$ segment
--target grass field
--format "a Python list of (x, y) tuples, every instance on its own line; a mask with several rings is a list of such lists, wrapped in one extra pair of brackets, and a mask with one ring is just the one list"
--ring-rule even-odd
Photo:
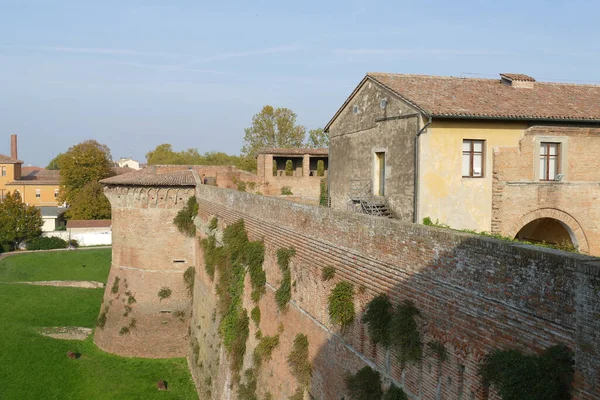
[[(94, 327), (102, 300), (103, 290), (33, 286), (10, 283), (0, 283), (0, 399), (125, 399), (198, 399), (184, 359), (156, 360), (120, 357), (103, 352), (94, 345), (91, 337), (84, 341), (71, 341), (48, 338), (40, 335), (37, 330), (42, 327), (65, 326)], [(106, 282), (110, 265), (110, 249), (65, 252), (48, 252), (16, 255), (0, 260), (0, 282), (51, 280), (93, 280)], [(156, 382), (162, 379), (168, 382), (170, 390), (163, 392), (156, 391)], [(69, 350), (81, 353), (81, 358), (74, 360), (68, 358), (66, 354)]]

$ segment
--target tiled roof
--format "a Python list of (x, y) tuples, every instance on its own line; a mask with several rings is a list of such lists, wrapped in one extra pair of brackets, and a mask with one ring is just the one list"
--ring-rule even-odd
[(196, 183), (191, 170), (186, 170), (163, 172), (157, 172), (152, 168), (148, 168), (123, 174), (101, 180), (100, 183), (107, 185), (121, 185), (144, 186), (195, 186)]
[[(433, 117), (455, 117), (530, 120), (575, 120), (600, 122), (600, 86), (594, 85), (535, 82), (530, 88), (513, 86), (504, 83), (499, 79), (464, 78), (383, 73), (368, 73), (367, 78), (374, 80)], [(505, 74), (509, 79), (530, 82), (534, 82), (533, 78), (520, 74)]]
[(107, 227), (111, 227), (111, 220), (68, 220), (66, 225), (67, 229), (76, 228), (90, 228)]
[(35, 171), (39, 171), (44, 169), (45, 168), (34, 166), (22, 166), (21, 169), (21, 176), (26, 176)]
[(60, 171), (56, 170), (49, 170), (41, 169), (39, 170), (30, 172), (29, 174), (7, 184), (8, 185), (49, 185), (58, 186), (60, 182)]
[(0, 164), (21, 164), (24, 162), (20, 160), (12, 159), (11, 157), (0, 154)]
[(304, 154), (313, 155), (321, 155), (328, 156), (328, 148), (263, 148), (258, 151), (258, 154), (288, 155), (306, 155)]
[(523, 74), (505, 73), (501, 73), (500, 76), (507, 79), (515, 81), (535, 82), (535, 79), (527, 75)]

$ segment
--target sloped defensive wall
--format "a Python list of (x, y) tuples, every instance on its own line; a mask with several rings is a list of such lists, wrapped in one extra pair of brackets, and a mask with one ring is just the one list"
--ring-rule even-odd
[[(279, 335), (279, 342), (254, 376), (258, 398), (288, 399), (301, 385), (291, 371), (288, 359), (296, 334), (306, 334), (312, 374), (303, 399), (348, 399), (344, 378), (367, 365), (379, 371), (385, 384), (394, 383), (415, 399), (499, 399), (497, 394), (482, 386), (478, 371), (483, 359), (491, 350), (513, 348), (528, 354), (536, 354), (555, 344), (565, 344), (575, 353), (574, 399), (588, 400), (600, 398), (598, 381), (600, 341), (600, 262), (595, 258), (504, 242), (484, 237), (297, 203), (204, 185), (194, 185), (191, 170), (172, 180), (150, 178), (103, 182), (113, 209), (113, 262), (94, 340), (102, 349), (122, 355), (148, 357), (172, 357), (186, 354), (201, 399), (237, 399), (239, 385), (252, 386), (243, 371), (254, 367), (253, 353), (261, 337)], [(207, 273), (201, 240), (213, 234), (220, 242), (224, 228), (242, 220), (250, 240), (263, 242), (265, 249), (266, 292), (255, 305), (249, 274), (245, 274), (241, 305), (250, 314), (257, 305), (261, 315), (258, 325), (251, 319), (239, 379), (231, 372), (232, 356), (225, 348), (219, 307), (218, 271), (213, 280)], [(361, 317), (369, 300), (385, 292), (395, 304), (411, 299), (420, 313), (418, 320), (423, 342), (442, 343), (448, 357), (424, 351), (422, 361), (402, 366), (386, 348), (373, 345)], [(341, 280), (354, 285), (355, 322), (343, 330), (330, 322), (327, 298)], [(188, 238), (176, 230), (172, 220), (194, 192), (199, 204), (197, 238)], [(291, 299), (285, 312), (278, 309), (274, 293), (283, 280), (276, 254), (279, 249), (295, 248), (290, 264)], [(196, 270), (192, 297), (188, 292), (183, 275), (192, 266)], [(321, 275), (325, 266), (335, 267), (334, 278), (325, 281)], [(165, 287), (171, 291), (166, 298), (160, 294)]]

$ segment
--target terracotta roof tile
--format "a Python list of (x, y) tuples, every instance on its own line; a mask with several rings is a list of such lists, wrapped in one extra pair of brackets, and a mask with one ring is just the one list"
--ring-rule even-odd
[(44, 169), (45, 168), (34, 166), (22, 166), (21, 171), (21, 177), (26, 176), (35, 171), (39, 171)]
[(67, 229), (74, 228), (88, 228), (107, 227), (111, 227), (112, 220), (68, 220), (66, 225)]
[(533, 78), (527, 75), (522, 74), (506, 73), (501, 73), (500, 76), (507, 79), (517, 81), (523, 81), (534, 82), (537, 81)]
[[(515, 87), (504, 83), (499, 79), (462, 78), (419, 75), (409, 75), (385, 73), (368, 73), (367, 78), (374, 80), (430, 115), (440, 117), (458, 117), (530, 120), (571, 120), (600, 122), (600, 86), (591, 85), (537, 82), (533, 83), (531, 88)], [(506, 74), (514, 79), (533, 82), (533, 78), (520, 74)]]
[(195, 186), (196, 183), (191, 170), (187, 170), (163, 172), (157, 172), (151, 168), (148, 168), (123, 174), (101, 180), (100, 183), (107, 185), (121, 185), (144, 186)]
[(60, 182), (60, 171), (56, 170), (52, 170), (40, 169), (41, 170), (32, 171), (27, 175), (7, 184), (7, 185), (52, 185), (57, 186)]
[(311, 155), (321, 155), (328, 156), (328, 148), (263, 148), (258, 151), (258, 154), (288, 155), (302, 155), (306, 154)]
[(23, 162), (24, 161), (14, 159), (8, 156), (7, 156), (0, 154), (0, 164), (22, 164)]

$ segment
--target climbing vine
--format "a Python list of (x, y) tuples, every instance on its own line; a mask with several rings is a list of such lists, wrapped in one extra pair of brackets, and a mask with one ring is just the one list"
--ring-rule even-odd
[(354, 400), (381, 400), (383, 393), (381, 386), (381, 380), (379, 372), (378, 372), (367, 366), (365, 366), (355, 374), (346, 376), (345, 381), (347, 390), (350, 398)]
[(398, 361), (403, 365), (408, 362), (416, 362), (420, 360), (422, 356), (422, 344), (421, 335), (418, 329), (416, 318), (420, 313), (412, 301), (406, 300), (397, 306), (394, 312), (391, 324), (391, 342), (396, 348)]
[(332, 322), (332, 323), (341, 325), (344, 328), (350, 325), (353, 321), (355, 316), (354, 299), (354, 286), (348, 282), (342, 281), (337, 284), (332, 290), (328, 298), (328, 308), (329, 316)]
[(184, 282), (189, 293), (191, 295), (193, 294), (195, 275), (195, 269), (192, 265), (185, 270), (183, 277), (184, 281)]
[(295, 249), (291, 247), (289, 248), (282, 248), (278, 249), (276, 254), (277, 258), (277, 262), (282, 274), (282, 279), (279, 287), (275, 293), (275, 297), (279, 310), (284, 311), (287, 307), (287, 305), (291, 298), (291, 271), (289, 265), (290, 260), (295, 254)]
[(328, 281), (334, 278), (336, 270), (335, 269), (333, 266), (325, 266), (324, 268), (323, 266), (321, 277), (322, 281)]
[(303, 334), (297, 334), (295, 337), (292, 348), (287, 358), (287, 361), (293, 375), (301, 385), (305, 387), (309, 385), (312, 375), (312, 367), (309, 362), (308, 341), (308, 337)]
[(198, 214), (199, 207), (195, 196), (191, 196), (188, 200), (186, 206), (178, 212), (173, 221), (179, 231), (184, 234), (191, 237), (195, 236), (196, 231), (196, 227), (193, 222), (194, 217)]
[(367, 326), (369, 335), (373, 344), (380, 344), (388, 348), (390, 344), (390, 329), (393, 313), (393, 305), (386, 294), (381, 294), (370, 301), (367, 305), (365, 312), (362, 317), (362, 322), (368, 325)]
[(558, 345), (547, 348), (541, 355), (526, 355), (516, 350), (497, 350), (487, 355), (481, 367), (479, 372), (484, 384), (494, 386), (503, 400), (566, 400), (571, 398), (570, 390), (574, 375), (574, 367), (573, 354), (565, 345)]
[(409, 400), (408, 396), (406, 394), (403, 390), (392, 384), (388, 389), (383, 396), (382, 400)]

